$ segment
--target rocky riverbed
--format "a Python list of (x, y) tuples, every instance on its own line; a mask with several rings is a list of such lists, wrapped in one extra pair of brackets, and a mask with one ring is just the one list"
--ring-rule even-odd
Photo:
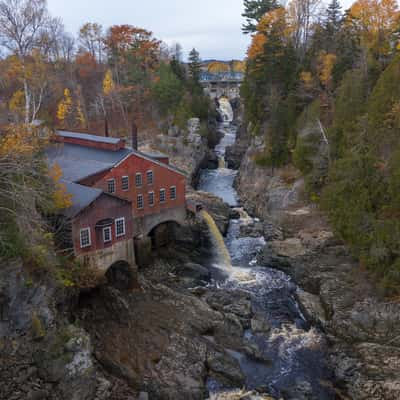
[(304, 182), (298, 172), (290, 168), (273, 171), (257, 166), (254, 160), (256, 153), (263, 149), (264, 143), (260, 139), (248, 140), (251, 144), (244, 155), (236, 182), (237, 189), (245, 207), (264, 221), (263, 227), (255, 226), (254, 229), (261, 230), (267, 237), (268, 242), (258, 259), (260, 264), (270, 268), (276, 268), (290, 275), (302, 288), (297, 291), (296, 296), (305, 316), (325, 332), (329, 340), (329, 361), (342, 388), (354, 399), (394, 400), (400, 398), (400, 302), (381, 297), (373, 281), (352, 257), (344, 244), (336, 239), (324, 215), (313, 205), (309, 203), (304, 193)]

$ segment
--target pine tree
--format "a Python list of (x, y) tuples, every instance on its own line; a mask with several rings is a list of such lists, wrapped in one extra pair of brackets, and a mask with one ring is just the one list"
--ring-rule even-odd
[(244, 6), (245, 10), (242, 16), (246, 18), (246, 22), (242, 28), (243, 33), (247, 34), (256, 32), (256, 28), (258, 23), (264, 14), (280, 6), (276, 0), (244, 0)]
[(201, 62), (199, 52), (194, 48), (193, 48), (189, 55), (189, 75), (194, 84), (199, 84), (201, 69)]
[(343, 19), (342, 7), (341, 6), (339, 1), (337, 0), (332, 0), (328, 7), (326, 11), (326, 15), (325, 28), (328, 32), (334, 35), (335, 34), (340, 30)]

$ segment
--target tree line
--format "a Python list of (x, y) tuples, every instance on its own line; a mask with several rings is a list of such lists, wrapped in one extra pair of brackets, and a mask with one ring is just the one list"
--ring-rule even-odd
[(173, 125), (185, 131), (188, 118), (197, 117), (206, 125), (213, 106), (204, 94), (199, 82), (201, 62), (199, 53), (194, 49), (190, 52), (189, 63), (183, 63), (181, 46), (177, 44), (169, 47), (156, 38), (150, 31), (130, 25), (115, 25), (106, 29), (98, 23), (86, 22), (75, 36), (66, 31), (61, 19), (51, 16), (47, 8), (46, 0), (0, 0), (0, 257), (25, 256), (30, 259), (41, 260), (48, 254), (47, 249), (54, 247), (52, 231), (48, 218), (72, 203), (61, 180), (62, 172), (56, 165), (50, 172), (45, 162), (44, 151), (49, 142), (43, 136), (43, 125), (51, 132), (56, 128), (129, 138), (132, 130), (137, 129), (155, 134), (164, 133)]
[(45, 0), (1, 0), (0, 5), (0, 41), (3, 56), (0, 60), (0, 75), (2, 79), (0, 121), (3, 126), (9, 122), (28, 124), (39, 118), (51, 125), (70, 129), (95, 130), (103, 131), (105, 123), (119, 135), (129, 132), (133, 120), (136, 125), (146, 127), (156, 120), (168, 116), (174, 117), (178, 113), (206, 118), (208, 109), (198, 81), (200, 64), (200, 56), (195, 49), (191, 51), (189, 69), (182, 63), (182, 51), (179, 44), (169, 47), (153, 36), (152, 32), (132, 25), (115, 25), (106, 29), (98, 23), (90, 22), (84, 24), (75, 37), (66, 31), (60, 18), (49, 16)]
[(382, 287), (390, 294), (398, 293), (400, 286), (400, 131), (399, 116), (400, 92), (399, 88), (400, 64), (399, 44), (400, 14), (396, 0), (358, 0), (344, 12), (338, 0), (332, 0), (327, 7), (318, 0), (292, 0), (285, 7), (274, 0), (246, 0), (244, 32), (252, 35), (246, 68), (246, 76), (242, 91), (250, 131), (265, 138), (265, 149), (255, 157), (258, 164), (272, 169), (293, 163), (306, 177), (308, 194), (326, 210), (336, 231), (349, 245), (362, 266), (377, 276)]

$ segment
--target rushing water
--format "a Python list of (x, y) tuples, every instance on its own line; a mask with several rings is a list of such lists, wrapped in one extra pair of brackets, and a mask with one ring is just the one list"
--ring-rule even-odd
[[(229, 351), (237, 359), (247, 377), (247, 389), (265, 388), (271, 395), (288, 399), (311, 399), (326, 400), (335, 398), (331, 385), (326, 383), (331, 380), (331, 375), (325, 364), (325, 338), (315, 329), (309, 326), (303, 317), (295, 300), (296, 286), (287, 275), (282, 272), (257, 265), (256, 256), (265, 244), (264, 238), (243, 237), (240, 232), (242, 225), (251, 224), (255, 221), (242, 209), (238, 209), (242, 218), (238, 220), (232, 220), (225, 241), (231, 260), (231, 266), (224, 265), (223, 259), (216, 257), (214, 267), (224, 271), (223, 278), (217, 274), (214, 283), (217, 287), (227, 290), (241, 289), (251, 293), (253, 313), (259, 315), (271, 329), (260, 333), (249, 329), (245, 334), (247, 339), (257, 346), (265, 360), (270, 360), (270, 363), (255, 361), (240, 353)], [(225, 200), (231, 207), (238, 207), (238, 196), (233, 186), (237, 172), (226, 168), (222, 161), (218, 170), (203, 170), (198, 189), (213, 193)], [(233, 144), (235, 140), (236, 129), (233, 124), (224, 123), (219, 127), (225, 135), (216, 149), (218, 157), (224, 160), (226, 146)], [(211, 393), (224, 392), (224, 387), (218, 382), (210, 380), (208, 385)]]

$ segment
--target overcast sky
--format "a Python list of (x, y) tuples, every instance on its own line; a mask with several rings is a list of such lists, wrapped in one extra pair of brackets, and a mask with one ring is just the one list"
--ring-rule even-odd
[[(116, 24), (129, 24), (151, 30), (157, 38), (162, 40), (169, 44), (179, 42), (183, 47), (185, 56), (194, 46), (198, 49), (202, 59), (214, 58), (227, 60), (244, 58), (250, 39), (241, 32), (243, 5), (243, 0), (48, 0), (49, 8), (52, 15), (61, 17), (68, 31), (75, 34), (84, 22), (99, 22), (106, 28)], [(353, 0), (341, 0), (342, 5), (349, 7)], [(331, 0), (325, 0), (326, 4)]]
[(68, 31), (74, 34), (84, 22), (97, 22), (106, 27), (116, 24), (129, 24), (145, 28), (152, 31), (156, 37), (168, 43), (179, 42), (183, 47), (186, 55), (194, 46), (199, 50), (202, 59), (215, 58), (229, 60), (235, 58), (244, 58), (249, 41), (248, 37), (242, 34), (241, 29), (242, 21), (243, 0), (48, 0), (49, 9), (52, 15), (61, 17)]

